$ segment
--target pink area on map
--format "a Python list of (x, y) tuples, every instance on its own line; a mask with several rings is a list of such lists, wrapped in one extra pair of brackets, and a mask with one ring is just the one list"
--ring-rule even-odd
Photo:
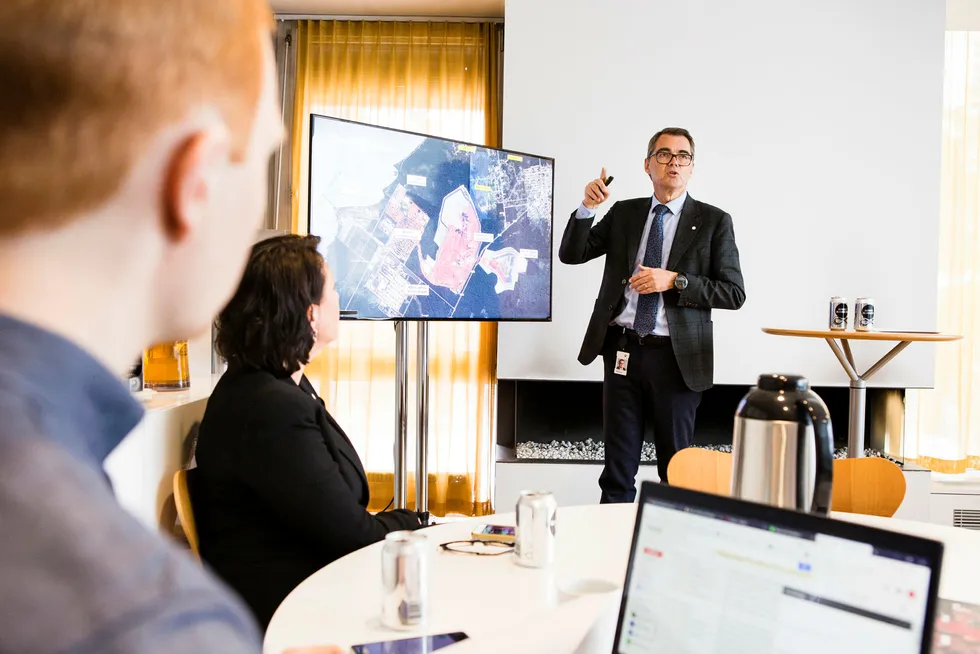
[(424, 276), (433, 284), (447, 288), (458, 295), (462, 292), (471, 272), (479, 259), (481, 243), (477, 238), (481, 230), (481, 225), (475, 205), (466, 187), (460, 186), (444, 198), (439, 217), (439, 225), (435, 238), (438, 248), (435, 259), (426, 258), (421, 261), (421, 268)]

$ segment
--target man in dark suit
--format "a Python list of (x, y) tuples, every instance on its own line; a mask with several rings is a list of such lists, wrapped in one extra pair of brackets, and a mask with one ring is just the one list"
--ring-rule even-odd
[(646, 418), (652, 419), (660, 480), (666, 483), (669, 460), (679, 450), (693, 444), (695, 414), (702, 394), (713, 383), (713, 350), (711, 309), (739, 309), (746, 300), (731, 216), (720, 209), (693, 199), (686, 190), (694, 168), (694, 141), (684, 128), (665, 128), (650, 139), (643, 168), (653, 182), (654, 196), (617, 202), (596, 225), (594, 208), (609, 198), (605, 171), (586, 186), (584, 202), (568, 221), (559, 250), (559, 258), (565, 264), (580, 264), (605, 255), (605, 266), (599, 293), (578, 359), (585, 366), (601, 354), (604, 362), (603, 411), (605, 467), (599, 481), (602, 502), (632, 502), (635, 497), (635, 479), (640, 459)]

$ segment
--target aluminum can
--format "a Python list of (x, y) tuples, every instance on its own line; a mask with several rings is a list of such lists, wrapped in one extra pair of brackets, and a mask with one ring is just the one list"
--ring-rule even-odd
[(406, 531), (397, 531), (387, 534), (382, 550), (382, 623), (387, 627), (393, 629), (412, 629), (424, 625), (427, 618), (427, 607), (429, 551), (426, 537), (422, 533)]
[(848, 304), (846, 298), (838, 296), (830, 298), (829, 325), (829, 329), (835, 331), (842, 331), (847, 329), (848, 325)]
[(555, 559), (555, 530), (557, 503), (553, 494), (549, 491), (522, 491), (516, 505), (516, 530), (515, 555), (517, 564), (532, 568), (546, 568), (551, 566)]
[(861, 297), (856, 300), (854, 316), (854, 327), (856, 331), (871, 331), (874, 327), (875, 310), (874, 299), (867, 297)]

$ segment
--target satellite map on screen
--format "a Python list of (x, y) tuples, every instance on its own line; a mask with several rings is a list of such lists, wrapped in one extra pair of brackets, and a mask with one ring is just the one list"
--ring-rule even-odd
[(342, 310), (357, 312), (356, 317), (366, 319), (550, 320), (553, 160), (328, 118), (313, 116), (311, 137), (309, 232), (322, 238), (320, 249), (336, 277)]

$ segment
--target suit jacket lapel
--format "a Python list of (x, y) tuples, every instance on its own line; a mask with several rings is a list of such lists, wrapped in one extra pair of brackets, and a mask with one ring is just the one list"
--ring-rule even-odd
[(689, 194), (683, 206), (673, 241), (670, 250), (669, 258), (665, 270), (675, 271), (680, 259), (696, 238), (701, 227), (701, 217), (697, 207), (697, 204)]
[(647, 200), (636, 203), (634, 212), (629, 217), (627, 227), (627, 244), (626, 251), (628, 258), (626, 262), (627, 269), (627, 277), (632, 276), (635, 264), (638, 254), (638, 250), (644, 228), (650, 213), (652, 202), (652, 198), (645, 199)]
[(327, 410), (321, 398), (316, 394), (314, 389), (304, 374), (302, 377), (299, 385), (302, 390), (313, 395), (323, 408), (322, 416), (325, 417), (327, 422), (340, 437), (336, 441), (337, 449), (351, 464), (357, 472), (363, 484), (363, 492), (367, 495), (369, 487), (367, 477), (356, 451), (343, 429), (333, 418)]

